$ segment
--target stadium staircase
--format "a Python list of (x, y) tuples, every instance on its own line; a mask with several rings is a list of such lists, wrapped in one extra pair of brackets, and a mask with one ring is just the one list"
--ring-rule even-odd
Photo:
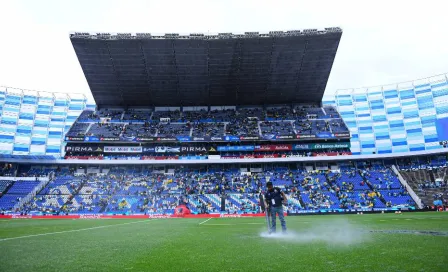
[(47, 178), (40, 178), (41, 180), (39, 184), (26, 196), (21, 199), (14, 207), (15, 210), (20, 210), (24, 205), (29, 203), (37, 194), (39, 192), (46, 187), (48, 183), (50, 183), (55, 177), (55, 173), (51, 171)]
[(75, 189), (73, 193), (67, 200), (63, 205), (62, 204), (60, 210), (61, 212), (63, 208), (68, 205), (74, 200), (76, 196), (78, 196), (80, 191), (85, 184), (87, 183), (88, 179), (86, 178), (87, 179), (83, 179), (81, 183), (77, 189)]
[(188, 202), (190, 205), (192, 213), (193, 212), (198, 212), (200, 209), (202, 205), (201, 201), (200, 201), (198, 197), (198, 200), (195, 200), (194, 197), (190, 196), (188, 196)]
[(434, 173), (432, 169), (430, 170), (429, 171), (429, 177), (432, 183), (433, 182), (434, 184), (435, 180)]
[(89, 124), (88, 128), (87, 128), (85, 133), (86, 133), (90, 130), (94, 123), (90, 123), (92, 124)]
[(324, 107), (321, 107), (322, 110), (325, 116), (327, 115), (326, 111), (325, 111)]
[[(368, 178), (364, 175), (362, 175), (362, 171), (360, 170), (358, 170), (359, 175), (360, 174), (364, 181), (366, 183), (370, 190), (375, 191), (375, 188), (374, 187)], [(382, 202), (385, 206), (387, 202), (386, 200), (382, 194), (381, 193), (378, 197), (381, 202)]]
[(216, 199), (214, 196), (214, 195), (209, 194), (211, 195), (200, 195), (200, 197), (204, 203), (208, 204), (209, 203), (211, 204), (213, 208), (219, 211), (220, 209), (220, 200)]
[(48, 178), (42, 178), (41, 182), (25, 197), (20, 200), (15, 206), (14, 204), (14, 209), (19, 210), (26, 204), (30, 202), (37, 194), (38, 193), (52, 180)]
[(99, 211), (99, 213), (101, 213), (105, 212), (109, 204), (109, 202), (106, 203), (106, 204), (102, 206), (102, 207)]
[(1, 192), (3, 196), (4, 195), (7, 194), (8, 190), (12, 187), (15, 181), (12, 181), (8, 184), (7, 185), (3, 191), (0, 190), (0, 194)]
[(230, 194), (227, 200), (230, 200), (227, 202), (229, 202), (234, 205), (240, 208), (242, 205), (240, 198), (239, 200), (239, 195), (234, 194)]
[(262, 130), (260, 124), (260, 122), (257, 122), (258, 132), (259, 130), (259, 136), (262, 137), (263, 133), (262, 135)]
[[(391, 165), (393, 166), (391, 167), (393, 171), (398, 177), (399, 180), (401, 184), (405, 187), (409, 194), (415, 202), (417, 204), (418, 208), (422, 209), (423, 207), (423, 206), (422, 199), (415, 193), (413, 189), (403, 177), (396, 166), (395, 165)], [(427, 201), (428, 200), (423, 200), (423, 201)]]

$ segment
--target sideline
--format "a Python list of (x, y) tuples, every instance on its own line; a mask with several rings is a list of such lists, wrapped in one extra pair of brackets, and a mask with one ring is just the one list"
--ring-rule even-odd
[(223, 226), (240, 225), (263, 225), (266, 223), (217, 223), (215, 224), (206, 224), (206, 226)]
[(206, 220), (198, 224), (201, 225), (207, 222), (213, 218), (211, 217)]
[(50, 235), (74, 232), (78, 232), (87, 230), (91, 230), (105, 228), (116, 226), (133, 224), (145, 222), (150, 222), (158, 219), (153, 219), (151, 220), (142, 220), (131, 222), (123, 223), (119, 224), (107, 225), (100, 226), (87, 228), (81, 229), (62, 231), (54, 232), (37, 234), (22, 236), (6, 238), (0, 239), (0, 242), (5, 241), (19, 239), (34, 237)]

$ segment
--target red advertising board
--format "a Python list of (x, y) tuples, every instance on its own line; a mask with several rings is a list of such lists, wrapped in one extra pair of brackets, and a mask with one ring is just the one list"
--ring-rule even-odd
[(221, 156), (221, 159), (239, 159), (242, 157), (240, 156)]
[(292, 150), (292, 145), (290, 144), (282, 144), (280, 145), (259, 145), (255, 146), (254, 150), (257, 151), (288, 151)]
[(142, 155), (141, 160), (178, 160), (178, 156), (143, 156)]
[(300, 134), (295, 136), (297, 137), (295, 138), (300, 139), (313, 139), (317, 137), (313, 134)]
[(148, 218), (153, 219), (178, 218), (209, 218), (232, 217), (236, 218), (243, 217), (260, 217), (266, 215), (263, 213), (258, 213), (254, 214), (186, 214), (181, 217), (175, 215), (167, 214), (162, 214), (146, 215), (142, 214), (138, 215), (108, 215), (98, 214), (70, 215), (45, 215), (47, 216), (39, 215), (0, 215), (0, 219), (144, 219)]
[(65, 159), (74, 160), (103, 160), (103, 157), (99, 156), (66, 156)]
[(277, 154), (267, 154), (263, 155), (255, 155), (255, 158), (277, 158), (280, 156)]
[(337, 156), (352, 155), (352, 153), (350, 152), (321, 152), (319, 153), (313, 153), (313, 156)]

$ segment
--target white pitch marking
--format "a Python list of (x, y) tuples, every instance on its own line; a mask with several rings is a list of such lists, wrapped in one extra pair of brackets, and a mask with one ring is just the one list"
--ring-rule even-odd
[(208, 226), (221, 226), (238, 225), (263, 225), (266, 223), (237, 223), (239, 224), (235, 223), (233, 224), (227, 223), (214, 223), (210, 224), (205, 224)]
[(411, 219), (404, 219), (408, 221), (413, 220)]
[(138, 221), (130, 222), (119, 224), (107, 225), (94, 227), (81, 229), (71, 230), (55, 232), (45, 233), (30, 235), (22, 236), (7, 238), (0, 239), (0, 242), (10, 240), (20, 239), (25, 238), (43, 236), (55, 234), (58, 234), (74, 232), (78, 232), (82, 231), (89, 230), (104, 228), (115, 226), (132, 224), (144, 222), (150, 222), (158, 219), (153, 219), (151, 220), (142, 220)]
[(213, 217), (209, 218), (206, 220), (198, 224), (201, 225), (207, 222), (212, 219), (212, 218)]

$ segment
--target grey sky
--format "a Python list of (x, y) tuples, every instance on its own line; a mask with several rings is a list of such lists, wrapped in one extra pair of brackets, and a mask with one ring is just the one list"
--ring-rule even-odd
[(337, 89), (385, 84), (410, 80), (448, 72), (448, 5), (448, 1), (403, 1), (399, 0), (351, 1), (250, 1), (246, 0), (162, 1), (116, 1), (80, 0), (68, 1), (31, 0), (27, 1), (1, 0), (0, 5), (0, 85), (43, 91), (84, 93), (90, 96), (89, 88), (68, 37), (69, 31), (114, 32), (187, 33), (200, 32), (207, 33), (282, 30), (317, 28), (340, 26), (344, 32), (326, 91), (330, 93)]

